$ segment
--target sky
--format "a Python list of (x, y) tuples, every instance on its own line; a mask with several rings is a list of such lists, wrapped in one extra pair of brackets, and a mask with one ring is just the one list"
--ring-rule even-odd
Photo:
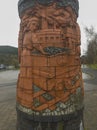
[(96, 16), (97, 8), (97, 0), (79, 0), (79, 15), (78, 22), (80, 26), (81, 32), (81, 52), (83, 55), (86, 51), (87, 47), (86, 37), (84, 29), (85, 26), (90, 27), (91, 25), (94, 26), (96, 33), (97, 31), (97, 14)]
[[(13, 46), (18, 47), (18, 38), (19, 26), (20, 20), (18, 14), (18, 10), (17, 6), (18, 0), (6, 0), (6, 2), (2, 0), (0, 4), (0, 45), (9, 45)], [(79, 0), (79, 7), (80, 5), (79, 11), (79, 15), (78, 22), (80, 26), (81, 30), (81, 51), (83, 54), (86, 49), (87, 44), (86, 43), (86, 39), (84, 29), (85, 26), (90, 27), (92, 24), (95, 28), (96, 31), (97, 29), (97, 13), (96, 15), (97, 9), (97, 0)]]

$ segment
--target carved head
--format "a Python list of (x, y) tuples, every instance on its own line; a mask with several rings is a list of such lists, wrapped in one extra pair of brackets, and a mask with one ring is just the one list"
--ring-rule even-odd
[(37, 30), (39, 26), (39, 19), (37, 17), (33, 17), (31, 18), (30, 18), (28, 22), (27, 27), (31, 32), (32, 30), (32, 32)]

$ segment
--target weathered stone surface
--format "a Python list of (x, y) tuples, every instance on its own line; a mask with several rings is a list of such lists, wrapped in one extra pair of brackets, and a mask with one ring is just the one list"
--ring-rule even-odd
[[(48, 122), (56, 122), (61, 121), (64, 117), (64, 119), (76, 112), (82, 110), (83, 106), (83, 85), (81, 68), (80, 59), (80, 30), (79, 26), (77, 22), (78, 12), (78, 0), (59, 0), (61, 1), (53, 0), (35, 0), (37, 1), (31, 0), (19, 0), (19, 13), (21, 21), (20, 26), (19, 39), (18, 43), (19, 47), (19, 58), (21, 69), (20, 67), (20, 72), (18, 80), (17, 91), (17, 109), (35, 119), (32, 120), (38, 121), (41, 120), (41, 122), (47, 121)], [(79, 130), (78, 123), (76, 128), (74, 125), (74, 130)], [(68, 130), (71, 130), (69, 126), (67, 125)], [(81, 119), (77, 122), (80, 123)], [(37, 128), (38, 130), (38, 126), (34, 126)]]
[[(21, 16), (26, 9), (27, 11), (27, 9), (32, 7), (37, 6), (37, 3), (41, 4), (45, 6), (51, 5), (54, 1), (55, 3), (55, 0), (19, 0), (18, 5), (19, 15)], [(71, 6), (73, 10), (74, 10), (78, 17), (78, 15), (79, 5), (78, 0), (56, 0), (56, 4), (58, 7), (62, 7)]]

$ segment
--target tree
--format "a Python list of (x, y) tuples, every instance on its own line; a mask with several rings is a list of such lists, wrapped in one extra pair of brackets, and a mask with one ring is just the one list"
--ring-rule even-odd
[(93, 26), (89, 27), (91, 28), (85, 27), (85, 30), (87, 39), (87, 43), (88, 43), (86, 55), (87, 57), (87, 62), (90, 64), (96, 64), (97, 62), (97, 33), (95, 31)]

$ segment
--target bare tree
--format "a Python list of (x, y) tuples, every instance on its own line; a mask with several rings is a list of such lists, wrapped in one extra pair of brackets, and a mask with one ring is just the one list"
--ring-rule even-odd
[(87, 57), (87, 62), (90, 64), (96, 64), (97, 62), (97, 32), (96, 34), (95, 30), (93, 26), (89, 27), (91, 28), (85, 27), (85, 31), (87, 39), (87, 46), (88, 44), (87, 49), (86, 55)]

